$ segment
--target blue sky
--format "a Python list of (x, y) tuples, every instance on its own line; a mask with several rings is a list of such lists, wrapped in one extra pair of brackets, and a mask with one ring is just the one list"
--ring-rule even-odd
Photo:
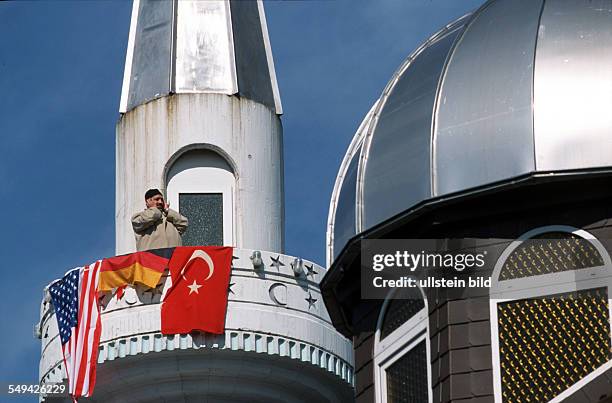
[[(4, 346), (0, 363), (0, 384), (37, 382), (40, 342), (32, 336), (33, 325), (37, 322), (43, 286), (69, 269), (114, 254), (114, 209), (115, 131), (132, 2), (121, 0), (98, 1), (22, 1), (0, 2), (0, 145), (0, 200), (4, 209), (4, 226), (0, 238), (4, 246), (1, 260), (4, 281), (0, 284), (2, 328)], [(284, 109), (286, 234), (286, 253), (325, 264), (325, 230), (330, 196), (338, 166), (357, 126), (404, 58), (438, 28), (482, 4), (482, 0), (331, 0), (323, 1), (267, 1), (265, 5), (275, 64)]]

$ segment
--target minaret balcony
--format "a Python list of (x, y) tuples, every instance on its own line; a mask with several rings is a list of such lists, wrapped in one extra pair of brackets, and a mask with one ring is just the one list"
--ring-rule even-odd
[[(156, 288), (146, 288), (139, 285), (126, 287), (124, 295), (109, 294), (101, 300), (101, 319), (102, 327), (97, 364), (97, 380), (93, 396), (82, 400), (103, 402), (146, 401), (251, 401), (281, 402), (302, 401), (353, 401), (353, 356), (351, 343), (333, 328), (319, 289), (319, 283), (325, 274), (325, 269), (317, 264), (294, 257), (276, 253), (234, 248), (224, 335), (201, 333), (166, 335), (161, 334), (161, 302), (172, 283), (166, 270)], [(41, 304), (41, 320), (39, 325), (42, 347), (40, 366), (40, 384), (66, 383), (66, 376), (54, 310), (47, 297)], [(68, 401), (68, 397), (48, 397), (47, 401)]]

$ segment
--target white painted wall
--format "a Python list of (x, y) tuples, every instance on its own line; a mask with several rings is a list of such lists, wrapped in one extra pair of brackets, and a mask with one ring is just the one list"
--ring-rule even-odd
[[(116, 254), (122, 254), (135, 251), (135, 242), (130, 220), (132, 214), (144, 208), (144, 191), (155, 186), (165, 192), (165, 181), (173, 163), (182, 153), (192, 149), (207, 148), (219, 153), (229, 162), (236, 178), (233, 204), (233, 244), (237, 247), (283, 252), (284, 248), (284, 230), (282, 128), (279, 117), (267, 107), (247, 99), (218, 94), (181, 94), (158, 99), (138, 107), (122, 116), (117, 125), (116, 140)], [(171, 196), (181, 189), (170, 183)]]

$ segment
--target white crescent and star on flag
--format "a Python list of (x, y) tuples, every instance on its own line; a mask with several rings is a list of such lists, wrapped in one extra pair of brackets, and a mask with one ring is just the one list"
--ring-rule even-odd
[[(214, 264), (212, 258), (205, 251), (201, 250), (195, 250), (190, 257), (181, 270), (180, 275), (183, 279), (183, 280), (187, 280), (184, 274), (188, 266), (197, 259), (201, 259), (207, 264), (209, 268), (209, 272), (207, 276), (203, 281), (205, 282), (211, 278), (214, 272)], [(194, 279), (192, 284), (186, 286), (190, 289), (189, 294), (190, 295), (194, 293), (198, 294), (198, 289), (203, 286), (197, 283), (196, 279)]]

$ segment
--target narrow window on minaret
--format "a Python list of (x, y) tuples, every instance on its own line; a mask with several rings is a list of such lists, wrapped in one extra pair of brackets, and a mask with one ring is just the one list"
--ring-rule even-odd
[(189, 218), (189, 226), (182, 238), (183, 245), (187, 246), (204, 245), (223, 245), (223, 193), (180, 193), (179, 200), (180, 213)]
[(189, 150), (174, 160), (170, 167), (166, 176), (167, 198), (171, 208), (179, 212), (189, 220), (187, 231), (182, 235), (182, 244), (186, 246), (211, 246), (234, 245), (233, 222), (233, 204), (236, 179), (232, 168), (225, 158), (213, 151), (205, 149)]

